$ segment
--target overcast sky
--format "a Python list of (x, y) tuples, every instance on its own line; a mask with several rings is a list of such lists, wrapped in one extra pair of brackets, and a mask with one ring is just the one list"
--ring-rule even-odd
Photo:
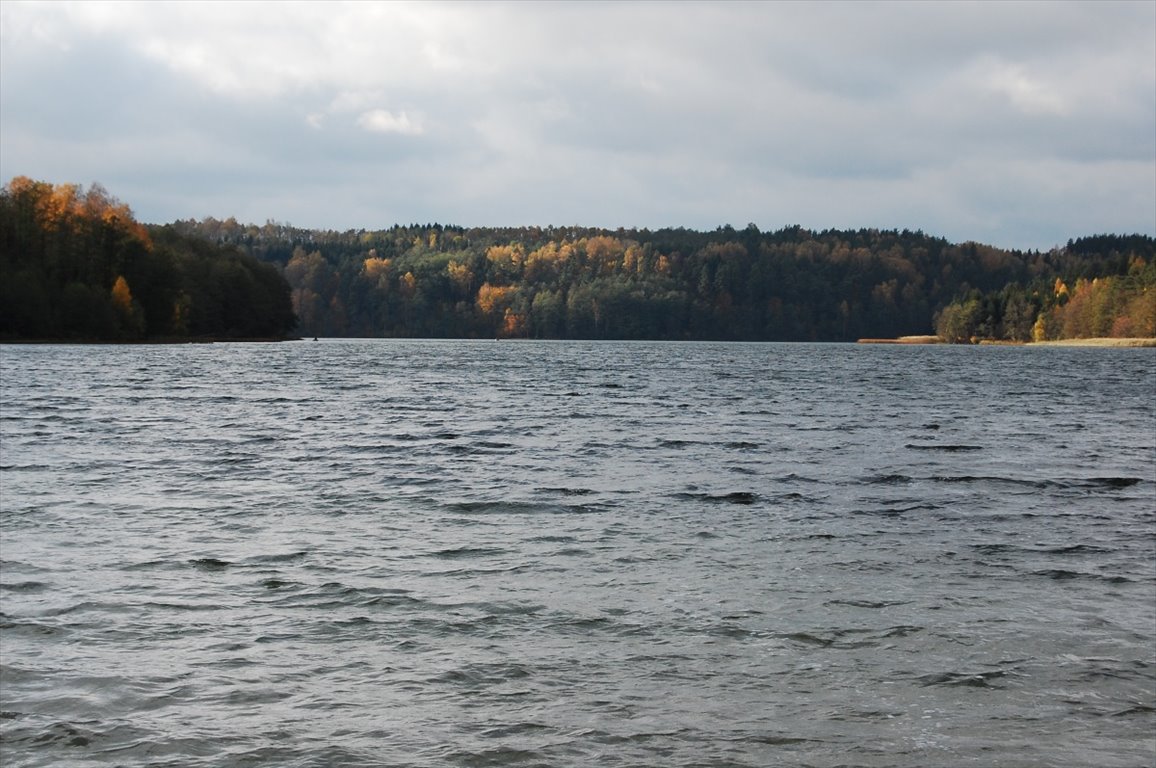
[(236, 2), (26, 3), (0, 2), (0, 175), (4, 184), (17, 174), (55, 183), (102, 184), (147, 223), (212, 216), (338, 230), (433, 222), (478, 226), (533, 225), (736, 227), (905, 228), (1008, 247), (1046, 249), (1080, 235), (1108, 232), (1156, 234), (1156, 2), (789, 3), (781, 2), (500, 3)]

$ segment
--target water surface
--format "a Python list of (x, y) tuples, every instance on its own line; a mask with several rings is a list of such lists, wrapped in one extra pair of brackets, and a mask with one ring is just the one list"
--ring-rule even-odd
[(178, 346), (2, 346), (0, 354), (0, 763), (17, 766), (1102, 766), (1156, 765), (1156, 356), (1149, 350), (811, 345), (392, 341)]

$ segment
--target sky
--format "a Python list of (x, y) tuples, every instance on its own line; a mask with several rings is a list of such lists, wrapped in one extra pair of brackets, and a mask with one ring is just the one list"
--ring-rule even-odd
[(101, 184), (147, 224), (211, 217), (261, 224), (271, 220), (311, 229), (380, 229), (412, 223), (714, 229), (719, 226), (909, 229), (1009, 248), (1046, 250), (1078, 236), (1105, 233), (1156, 235), (1156, 1), (1132, 2), (577, 2), (4, 2), (0, 2), (0, 184), (20, 175), (54, 183)]

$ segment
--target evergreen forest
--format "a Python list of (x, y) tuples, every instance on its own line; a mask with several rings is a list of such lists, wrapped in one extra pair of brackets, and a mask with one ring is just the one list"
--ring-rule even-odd
[(754, 225), (710, 231), (565, 227), (469, 228), (435, 224), (396, 225), (384, 230), (309, 230), (269, 221), (264, 226), (210, 218), (145, 226), (101, 187), (56, 186), (17, 177), (0, 194), (0, 337), (11, 339), (277, 338), (293, 332), (304, 336), (705, 340), (839, 341), (934, 334), (952, 343), (991, 339), (1021, 341), (1098, 336), (1156, 337), (1156, 240), (1146, 235), (1093, 235), (1047, 251), (1017, 251), (971, 242), (957, 244), (919, 231), (862, 229), (812, 231), (796, 226), (765, 233)]

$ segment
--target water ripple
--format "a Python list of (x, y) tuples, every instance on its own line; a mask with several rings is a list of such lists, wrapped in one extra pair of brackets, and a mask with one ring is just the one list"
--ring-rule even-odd
[(895, 766), (991, 764), (1133, 766), (1152, 764), (1156, 692), (1156, 506), (1156, 368), (1148, 351), (861, 347), (845, 345), (344, 341), (274, 345), (0, 346), (0, 755), (7, 766), (303, 766)]

